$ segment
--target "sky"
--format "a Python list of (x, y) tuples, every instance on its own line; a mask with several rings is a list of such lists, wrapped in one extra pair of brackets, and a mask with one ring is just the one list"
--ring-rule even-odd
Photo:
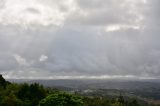
[(160, 6), (159, 8), (160, 0), (0, 0), (0, 73), (4, 75), (5, 78), (15, 78), (19, 79), (23, 78), (28, 79), (61, 79), (84, 78), (102, 79), (109, 78), (131, 78), (135, 79), (150, 78), (160, 78), (160, 20)]

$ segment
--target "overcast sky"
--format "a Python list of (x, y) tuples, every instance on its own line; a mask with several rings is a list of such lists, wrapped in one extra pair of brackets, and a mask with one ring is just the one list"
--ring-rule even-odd
[(160, 78), (160, 20), (160, 0), (0, 0), (0, 73), (2, 74), (7, 78), (80, 78)]

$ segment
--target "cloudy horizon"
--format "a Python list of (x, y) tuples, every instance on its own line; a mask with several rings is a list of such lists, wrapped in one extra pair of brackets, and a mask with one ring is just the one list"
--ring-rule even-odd
[(160, 29), (160, 13), (159, 0), (0, 0), (0, 74), (3, 74), (5, 78), (17, 78), (36, 79), (41, 78), (48, 79), (59, 79), (64, 78), (68, 79), (75, 78), (91, 78), (95, 79), (116, 78), (148, 78), (160, 78), (160, 35), (159, 37)]

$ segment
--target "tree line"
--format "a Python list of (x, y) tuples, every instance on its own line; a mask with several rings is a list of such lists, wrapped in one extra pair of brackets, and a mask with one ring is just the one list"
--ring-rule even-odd
[[(133, 99), (125, 100), (123, 96), (121, 94), (119, 97), (111, 98), (100, 97), (90, 96), (84, 96), (67, 92), (62, 91), (55, 89), (50, 88), (46, 88), (41, 85), (37, 83), (29, 84), (26, 83), (22, 84), (11, 83), (7, 81), (0, 75), (0, 106), (147, 106), (141, 104), (135, 99)], [(155, 105), (151, 105), (149, 106), (153, 106)]]

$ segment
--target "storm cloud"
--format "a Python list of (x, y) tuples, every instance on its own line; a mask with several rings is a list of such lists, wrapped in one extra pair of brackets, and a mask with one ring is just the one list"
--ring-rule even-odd
[(81, 0), (10, 0), (0, 0), (0, 73), (4, 75), (7, 78), (74, 78), (160, 78), (160, 35), (159, 37), (160, 29), (160, 13), (159, 0)]

